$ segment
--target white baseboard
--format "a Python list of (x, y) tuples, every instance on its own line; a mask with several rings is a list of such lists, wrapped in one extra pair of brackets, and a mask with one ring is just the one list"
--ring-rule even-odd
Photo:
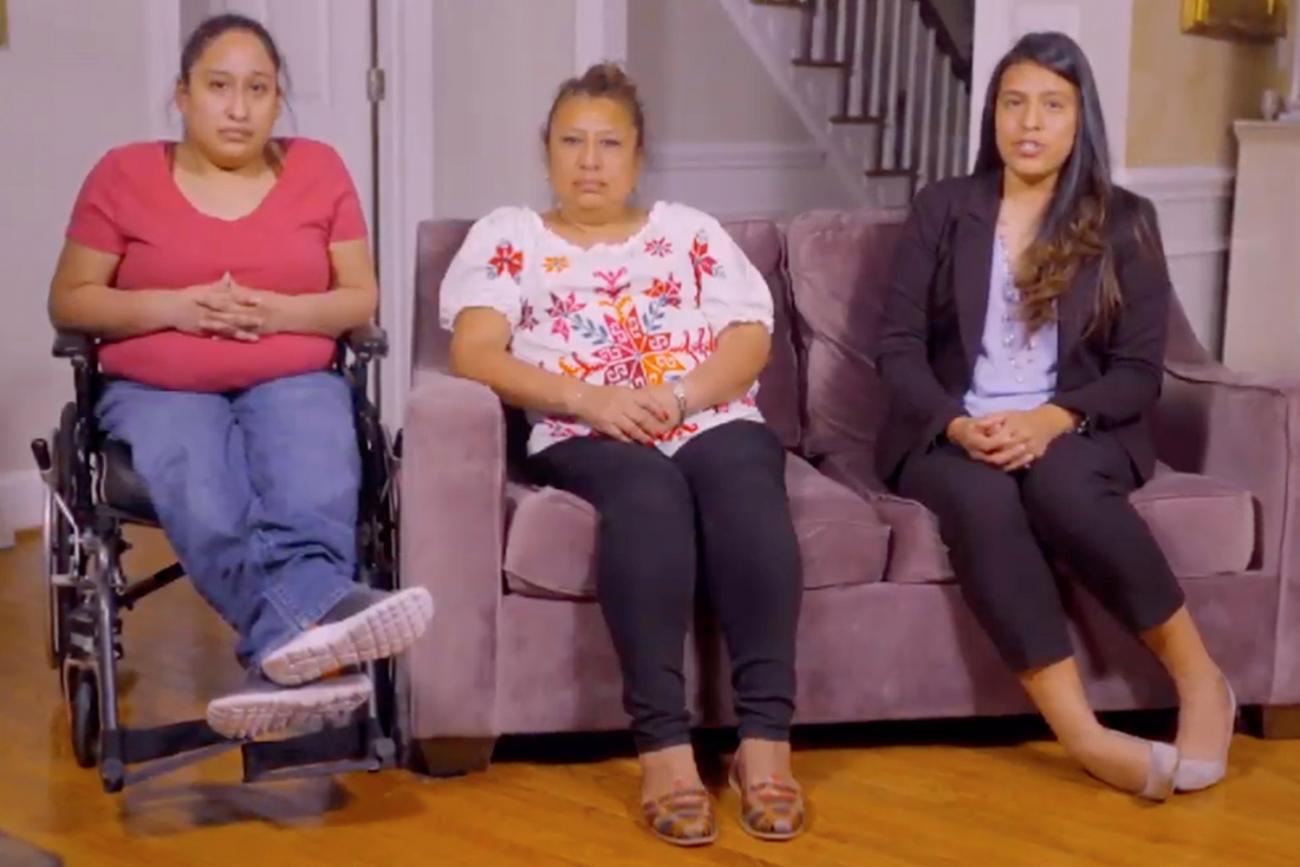
[(7, 547), (13, 544), (15, 531), (40, 527), (42, 518), (43, 498), (43, 484), (36, 470), (0, 473), (0, 547)]
[(854, 203), (828, 167), (825, 150), (814, 142), (739, 142), (709, 143), (667, 142), (649, 147), (640, 187), (643, 200), (661, 199), (685, 203), (719, 217), (766, 216), (781, 219), (815, 207), (853, 207)]
[(1226, 287), (1227, 263), (1231, 230), (1231, 208), (1234, 191), (1234, 171), (1220, 166), (1130, 168), (1117, 174), (1117, 182), (1152, 200), (1157, 209), (1172, 281), (1194, 330), (1207, 349), (1217, 356), (1220, 352)]

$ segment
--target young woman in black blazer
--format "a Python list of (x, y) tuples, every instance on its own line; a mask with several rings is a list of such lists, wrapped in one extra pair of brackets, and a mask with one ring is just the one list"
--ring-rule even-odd
[[(1206, 650), (1166, 559), (1126, 496), (1151, 476), (1156, 461), (1146, 418), (1161, 389), (1170, 286), (1153, 208), (1147, 200), (1112, 184), (1100, 101), (1087, 59), (1069, 36), (1039, 32), (1023, 37), (998, 65), (990, 81), (974, 175), (934, 184), (917, 197), (897, 252), (877, 358), (878, 370), (891, 391), (891, 411), (877, 448), (880, 474), (900, 494), (924, 503), (937, 516), (966, 600), (1065, 748), (1089, 773), (1118, 788), (1156, 800), (1213, 784), (1223, 777), (1236, 709), (1231, 688)], [(1066, 629), (1066, 616), (1049, 559), (1059, 560), (1157, 655), (1175, 681), (1181, 707), (1176, 744), (1143, 741), (1102, 726), (1087, 702)]]

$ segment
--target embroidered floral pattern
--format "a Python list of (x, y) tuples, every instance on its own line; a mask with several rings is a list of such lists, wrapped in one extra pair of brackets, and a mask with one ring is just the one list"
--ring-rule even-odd
[(656, 258), (666, 258), (673, 253), (673, 244), (665, 237), (660, 237), (646, 242), (644, 250), (646, 254)]
[(493, 279), (507, 274), (518, 284), (524, 265), (524, 257), (522, 251), (516, 250), (510, 242), (502, 241), (496, 247), (488, 266), (489, 277)]
[(681, 299), (680, 295), (682, 287), (681, 281), (676, 280), (670, 272), (666, 280), (654, 278), (651, 286), (644, 294), (653, 299), (661, 299), (663, 304), (668, 307), (681, 308)]
[(575, 292), (570, 292), (567, 297), (562, 297), (553, 292), (549, 294), (553, 305), (545, 311), (552, 320), (551, 333), (561, 335), (567, 343), (571, 339), (571, 329), (570, 318), (586, 307), (586, 303), (577, 301)]
[(522, 303), (518, 327), (521, 330), (533, 330), (539, 323), (532, 305), (526, 298)]
[(706, 233), (702, 230), (695, 235), (690, 252), (690, 258), (693, 269), (696, 289), (695, 302), (696, 307), (700, 306), (702, 298), (702, 276), (706, 275), (718, 277), (725, 277), (724, 270), (715, 257), (710, 254), (709, 242)]
[(595, 287), (595, 291), (612, 299), (617, 298), (620, 293), (630, 288), (630, 284), (627, 280), (628, 268), (623, 266), (615, 271), (594, 271), (594, 277), (602, 284)]
[[(517, 305), (518, 319), (510, 350), (515, 357), (542, 370), (572, 377), (594, 385), (631, 388), (655, 387), (691, 373), (717, 349), (712, 315), (706, 317), (701, 304), (705, 290), (717, 315), (753, 321), (770, 315), (770, 293), (712, 221), (686, 208), (670, 206), (656, 210), (655, 224), (639, 241), (622, 245), (599, 245), (585, 251), (540, 234), (521, 240), (480, 241), (460, 255), (474, 273), (468, 284), (445, 287), (443, 297), (480, 304), (490, 299), (496, 307), (507, 301)], [(736, 419), (762, 419), (754, 400), (757, 388), (741, 398), (696, 412), (681, 425), (659, 436), (656, 445), (667, 453), (699, 433)], [(533, 428), (529, 445), (531, 454), (570, 437), (597, 435), (579, 418), (530, 412)], [(507, 214), (499, 233), (489, 231), (487, 238), (517, 238), (513, 223), (523, 215)]]

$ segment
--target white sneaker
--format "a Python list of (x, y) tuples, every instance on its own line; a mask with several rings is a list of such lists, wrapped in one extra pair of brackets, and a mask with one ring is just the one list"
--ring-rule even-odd
[(311, 733), (325, 728), (345, 725), (353, 712), (368, 701), (372, 692), (371, 681), (363, 674), (351, 674), (319, 681), (301, 687), (285, 687), (271, 682), (256, 673), (250, 673), (246, 684), (238, 691), (211, 701), (207, 707), (206, 718), (211, 729), (226, 737), (237, 740), (252, 739), (281, 734), (297, 735)]
[(266, 656), (260, 666), (266, 677), (278, 684), (291, 686), (313, 681), (332, 672), (393, 656), (409, 648), (423, 633), (432, 619), (434, 608), (432, 597), (426, 588), (410, 588), (390, 593), (360, 586), (332, 608), (318, 624), (306, 630)]

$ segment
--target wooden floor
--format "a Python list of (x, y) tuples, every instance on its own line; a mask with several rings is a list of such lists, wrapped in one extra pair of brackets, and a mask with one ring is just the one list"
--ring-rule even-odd
[[(722, 838), (707, 850), (677, 851), (653, 840), (636, 822), (636, 768), (621, 739), (568, 740), (535, 739), (505, 744), (508, 755), (485, 773), (459, 779), (427, 780), (402, 771), (315, 781), (241, 786), (236, 756), (228, 755), (113, 796), (102, 793), (95, 773), (75, 767), (55, 675), (44, 663), (43, 591), (38, 542), (29, 535), (14, 549), (0, 552), (0, 833), (59, 855), (68, 864), (197, 865), (560, 865), (753, 864), (787, 865), (1136, 865), (1297, 865), (1300, 854), (1300, 741), (1265, 741), (1238, 735), (1230, 778), (1216, 789), (1153, 807), (1102, 787), (1075, 769), (1032, 723), (877, 726), (803, 732), (795, 766), (815, 808), (811, 833), (791, 844), (764, 844), (746, 837), (735, 821), (735, 796), (721, 792)], [(126, 616), (126, 714), (138, 724), (160, 723), (199, 714), (207, 698), (238, 681), (228, 632), (185, 585), (176, 585)], [(141, 568), (162, 564), (166, 549), (147, 538), (133, 557)], [(1163, 725), (1165, 719), (1124, 719), (1136, 725)]]

